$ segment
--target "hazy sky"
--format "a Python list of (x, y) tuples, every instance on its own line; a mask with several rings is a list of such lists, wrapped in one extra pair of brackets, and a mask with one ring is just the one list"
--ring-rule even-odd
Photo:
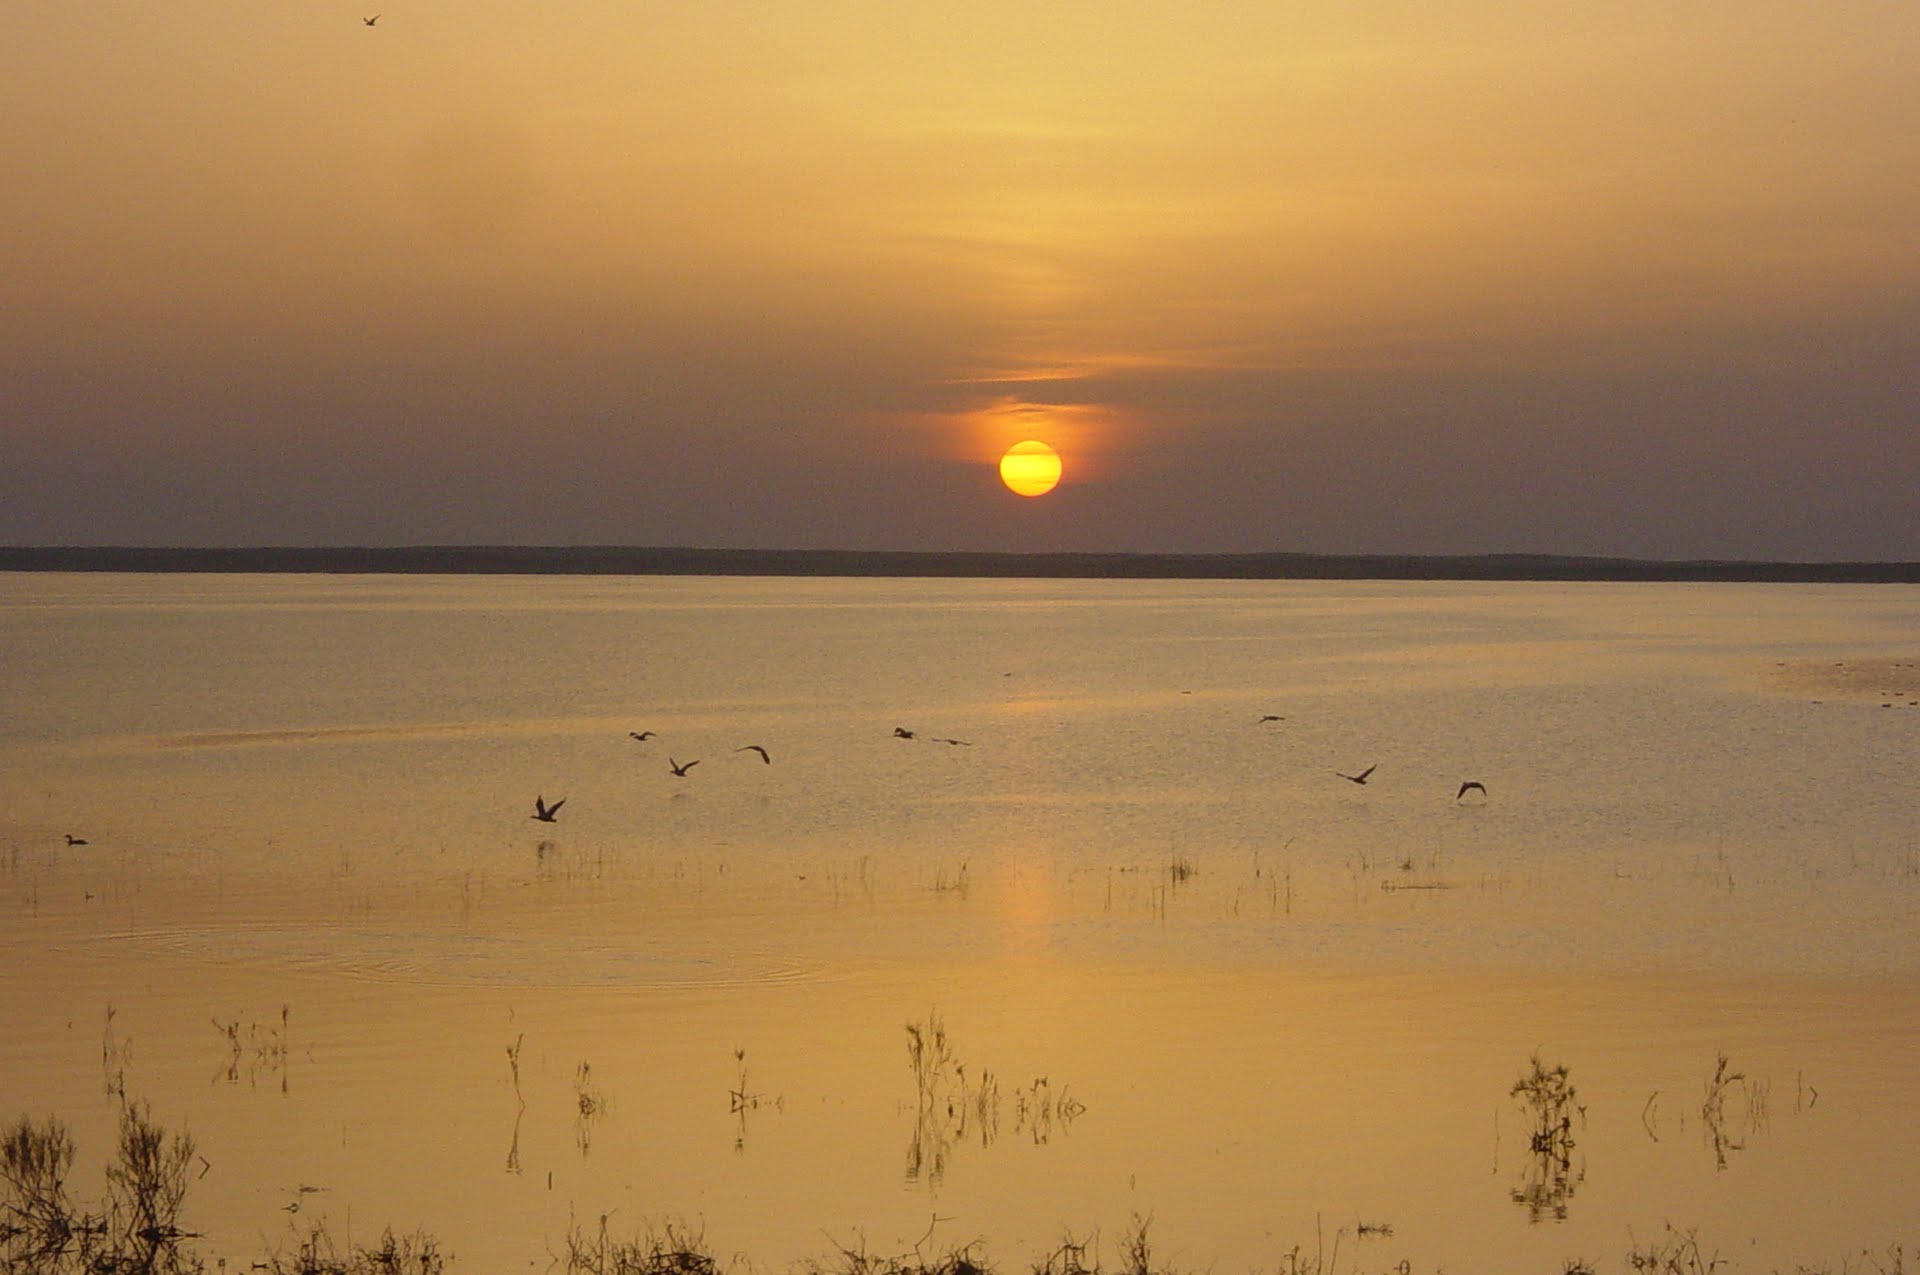
[[(781, 3), (435, 0), (181, 0), (154, 6), (12, 0), (0, 12), (0, 544), (575, 543), (917, 549), (1602, 553), (1640, 557), (1920, 558), (1920, 6), (1909, 0), (1496, 3)], [(994, 461), (1026, 436), (1052, 442), (1066, 459), (1061, 487), (1030, 500), (1002, 488)]]

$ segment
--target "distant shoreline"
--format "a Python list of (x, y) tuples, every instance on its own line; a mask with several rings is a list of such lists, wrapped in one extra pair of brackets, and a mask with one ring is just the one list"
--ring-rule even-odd
[(70, 546), (0, 546), (0, 572), (664, 575), (997, 578), (1427, 580), (1480, 581), (1660, 581), (1826, 583), (1920, 583), (1920, 562), (1774, 562), (1727, 560), (1680, 561), (1530, 554), (1411, 555), (915, 552), (902, 551), (776, 550), (606, 546), (475, 546), (197, 548)]

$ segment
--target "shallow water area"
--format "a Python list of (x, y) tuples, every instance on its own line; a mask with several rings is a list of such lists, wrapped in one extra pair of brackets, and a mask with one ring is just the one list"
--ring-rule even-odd
[[(1879, 705), (1914, 659), (1920, 592), (1909, 587), (22, 575), (0, 581), (0, 965), (2, 1117), (61, 1115), (81, 1146), (73, 1191), (95, 1195), (124, 1095), (193, 1135), (206, 1167), (187, 1197), (205, 1251), (249, 1261), (321, 1215), (336, 1235), (430, 1229), (465, 1270), (548, 1268), (572, 1223), (631, 1231), (683, 1219), (721, 1256), (776, 1270), (850, 1246), (889, 1254), (966, 1245), (1015, 1270), (1097, 1231), (1105, 1260), (1134, 1217), (1150, 1218), (1157, 1256), (1183, 1269), (1282, 1269), (1295, 1246), (1340, 1270), (1616, 1268), (1671, 1222), (1742, 1270), (1793, 1269), (1914, 1242), (1911, 1184), (1920, 1176), (1919, 713)], [(1511, 1092), (1537, 1055), (1578, 1093), (1565, 1163), (1529, 1146), (1530, 1107)], [(915, 1074), (909, 1026), (946, 1051)], [(535, 795), (567, 802), (551, 824), (532, 819)]]

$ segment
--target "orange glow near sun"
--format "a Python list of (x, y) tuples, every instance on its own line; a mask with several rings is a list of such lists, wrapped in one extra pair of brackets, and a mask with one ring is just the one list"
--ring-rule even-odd
[(1037, 497), (1053, 490), (1062, 477), (1062, 463), (1058, 452), (1046, 443), (1034, 439), (1015, 443), (1001, 458), (999, 464), (1000, 477), (1010, 491), (1025, 497)]

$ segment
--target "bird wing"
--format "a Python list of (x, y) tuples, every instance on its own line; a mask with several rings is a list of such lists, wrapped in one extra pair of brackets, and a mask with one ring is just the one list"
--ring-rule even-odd
[(556, 814), (559, 808), (565, 804), (566, 799), (562, 798), (546, 808), (546, 814), (551, 815)]
[(1377, 763), (1361, 771), (1355, 778), (1359, 781), (1365, 781), (1377, 768)]

